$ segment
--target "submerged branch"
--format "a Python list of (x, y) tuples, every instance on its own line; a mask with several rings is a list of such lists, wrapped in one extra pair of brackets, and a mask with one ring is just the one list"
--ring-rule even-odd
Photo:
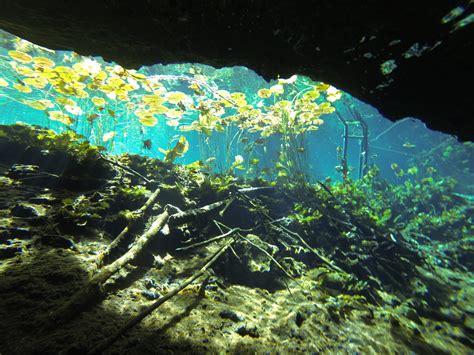
[[(59, 309), (52, 315), (51, 320), (52, 325), (63, 322), (69, 319), (81, 310), (84, 306), (104, 293), (103, 286), (110, 278), (126, 265), (135, 260), (142, 250), (146, 249), (155, 236), (160, 232), (167, 223), (172, 221), (175, 223), (180, 222), (190, 216), (199, 216), (207, 213), (227, 203), (230, 199), (226, 199), (221, 201), (198, 208), (186, 211), (183, 211), (170, 215), (169, 211), (170, 207), (166, 206), (164, 210), (155, 220), (147, 231), (135, 240), (128, 251), (112, 263), (101, 268), (87, 283), (84, 287), (73, 295), (69, 302)], [(158, 194), (159, 190), (154, 193), (140, 210), (144, 211), (151, 205)], [(127, 234), (128, 228), (127, 231), (121, 233)]]
[(104, 283), (108, 280), (123, 267), (133, 261), (143, 249), (147, 247), (154, 236), (157, 235), (166, 223), (169, 217), (169, 213), (166, 208), (156, 219), (152, 224), (149, 229), (134, 242), (129, 250), (123, 255), (112, 263), (100, 269), (89, 281), (83, 288), (74, 294), (68, 303), (58, 309), (51, 317), (51, 322), (57, 324), (66, 321), (79, 312), (87, 304), (104, 293), (103, 288)]
[(111, 160), (107, 158), (103, 155), (101, 153), (100, 158), (101, 159), (109, 163), (110, 164), (117, 166), (126, 171), (140, 178), (146, 182), (147, 183), (153, 182), (147, 178), (136, 171), (124, 165), (119, 163), (116, 161)]
[(218, 259), (232, 244), (235, 240), (231, 240), (219, 249), (200, 269), (174, 289), (154, 302), (143, 310), (136, 316), (128, 321), (119, 331), (89, 353), (90, 354), (100, 354), (109, 347), (121, 336), (143, 320), (147, 316), (160, 306), (173, 297), (197, 279), (205, 274), (207, 271)]
[(132, 227), (137, 221), (142, 219), (145, 213), (150, 207), (150, 206), (154, 204), (160, 192), (160, 188), (157, 188), (148, 199), (143, 206), (136, 210), (131, 213), (137, 218), (130, 220), (128, 224), (114, 240), (110, 243), (105, 251), (99, 255), (97, 260), (97, 264), (100, 268), (102, 266), (104, 261), (110, 254), (124, 239)]

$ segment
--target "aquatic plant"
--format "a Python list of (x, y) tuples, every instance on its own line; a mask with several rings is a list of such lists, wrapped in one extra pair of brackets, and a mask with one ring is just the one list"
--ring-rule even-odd
[(144, 150), (152, 150), (154, 140), (144, 137), (146, 128), (157, 126), (168, 134), (168, 144), (158, 148), (168, 162), (186, 154), (187, 148), (177, 154), (171, 146), (177, 138), (176, 132), (198, 131), (201, 153), (201, 159), (211, 172), (216, 168), (222, 172), (234, 167), (234, 156), (243, 156), (244, 161), (239, 165), (247, 176), (256, 176), (260, 173), (269, 175), (270, 170), (259, 166), (260, 159), (253, 153), (265, 144), (270, 136), (278, 136), (281, 142), (278, 163), (273, 167), (279, 179), (294, 180), (306, 180), (305, 163), (305, 132), (316, 131), (323, 122), (320, 116), (334, 112), (333, 102), (341, 98), (341, 92), (333, 87), (323, 83), (315, 85), (294, 76), (289, 79), (280, 79), (272, 86), (248, 93), (221, 90), (196, 68), (189, 66), (189, 75), (157, 75), (144, 68), (141, 72), (126, 69), (118, 65), (110, 65), (93, 58), (85, 58), (72, 53), (61, 54), (33, 45), (17, 47), (11, 51), (5, 43), (5, 53), (0, 64), (5, 73), (0, 81), (2, 89), (1, 97), (45, 113), (50, 126), (64, 125), (84, 134), (93, 143), (114, 150), (118, 144), (127, 144), (130, 139), (137, 139), (132, 129), (138, 127), (142, 137)]
[[(472, 208), (468, 199), (455, 192), (457, 182), (453, 178), (436, 175), (435, 171), (431, 166), (421, 171), (416, 167), (411, 167), (406, 171), (408, 176), (402, 184), (392, 185), (380, 177), (378, 168), (373, 167), (365, 177), (359, 181), (347, 180), (345, 184), (336, 184), (333, 189), (334, 193), (344, 206), (349, 206), (353, 213), (368, 218), (377, 225), (386, 228), (391, 228), (411, 238), (417, 239), (421, 242), (433, 240), (448, 241), (460, 239), (474, 232), (472, 225), (472, 216), (468, 213)], [(400, 174), (400, 168), (396, 173)]]

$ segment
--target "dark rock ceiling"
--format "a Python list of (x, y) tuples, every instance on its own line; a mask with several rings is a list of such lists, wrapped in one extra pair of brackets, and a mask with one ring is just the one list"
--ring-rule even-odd
[[(307, 75), (314, 79), (328, 82), (379, 109), (383, 115), (393, 120), (408, 116), (420, 118), (431, 128), (454, 134), (464, 140), (474, 140), (473, 105), (471, 84), (473, 80), (473, 23), (455, 30), (458, 21), (472, 14), (473, 1), (445, 0), (441, 1), (343, 0), (187, 0), (82, 0), (70, 1), (48, 0), (1, 0), (0, 28), (40, 45), (55, 49), (69, 49), (84, 55), (99, 55), (129, 68), (158, 63), (197, 62), (219, 67), (241, 65), (251, 68), (267, 79), (290, 76), (295, 73)], [(458, 5), (466, 9), (460, 17), (442, 24), (443, 17)], [(391, 73), (383, 75), (381, 64), (393, 59), (395, 67)]]

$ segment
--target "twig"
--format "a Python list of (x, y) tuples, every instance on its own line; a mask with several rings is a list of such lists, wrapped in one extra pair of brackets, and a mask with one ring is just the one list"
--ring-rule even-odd
[(111, 160), (107, 158), (103, 155), (100, 155), (100, 158), (105, 161), (113, 165), (115, 165), (128, 172), (142, 179), (147, 183), (153, 182), (147, 178), (136, 171), (130, 168), (115, 161)]
[(187, 250), (193, 248), (211, 243), (217, 240), (219, 240), (230, 236), (240, 231), (240, 228), (234, 228), (227, 232), (215, 237), (206, 240), (201, 242), (195, 243), (191, 245), (183, 247), (177, 248), (176, 249), (176, 250), (181, 251)]
[(202, 207), (176, 213), (170, 216), (169, 221), (170, 224), (173, 224), (182, 222), (188, 218), (193, 217), (195, 218), (201, 215), (206, 214), (220, 207), (229, 203), (229, 199), (232, 203), (232, 198), (228, 198), (223, 200), (222, 200)]
[[(273, 228), (278, 230), (282, 233), (286, 234), (291, 240), (295, 240), (291, 236), (295, 237), (324, 263), (332, 269), (332, 270), (346, 274), (346, 272), (337, 266), (331, 261), (322, 255), (315, 249), (310, 246), (299, 234), (288, 229), (280, 224), (277, 225), (273, 224), (274, 219), (265, 212), (261, 210), (260, 212), (270, 223)], [(247, 202), (256, 207), (258, 206), (254, 203), (253, 203), (252, 199), (244, 194), (247, 198)], [(320, 184), (323, 188), (327, 190), (330, 195), (334, 196), (328, 187), (321, 183)]]
[(290, 274), (289, 274), (281, 264), (269, 253), (264, 249), (257, 245), (247, 238), (239, 234), (240, 239), (241, 238), (253, 246), (258, 249), (270, 258), (285, 274), (299, 285), (301, 286), (297, 280)]
[(244, 188), (238, 189), (238, 192), (244, 193), (256, 191), (262, 190), (275, 189), (275, 187), (271, 186), (265, 186), (263, 187), (254, 187)]
[(306, 247), (314, 254), (325, 264), (330, 267), (333, 271), (336, 271), (344, 274), (348, 274), (346, 272), (340, 268), (331, 261), (321, 254), (316, 249), (312, 247), (297, 233), (291, 231), (284, 227), (285, 226), (278, 225), (278, 227), (272, 224), (271, 224), (273, 227), (278, 228), (286, 232), (289, 232), (294, 236), (299, 239), (300, 242)]
[(152, 304), (144, 309), (136, 316), (128, 321), (119, 331), (93, 350), (88, 354), (100, 354), (116, 341), (120, 337), (140, 322), (147, 316), (160, 306), (173, 297), (197, 279), (206, 273), (206, 272), (226, 250), (230, 247), (234, 240), (231, 240), (222, 247), (195, 273), (177, 287), (162, 297), (161, 297)]

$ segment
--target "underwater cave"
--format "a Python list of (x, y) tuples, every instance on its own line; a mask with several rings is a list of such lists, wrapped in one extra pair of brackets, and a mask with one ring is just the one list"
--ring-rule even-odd
[(0, 19), (0, 320), (0, 354), (270, 353), (472, 353), (474, 346), (474, 181), (473, 104), (467, 86), (472, 78), (472, 1), (420, 2), (413, 4), (335, 1), (182, 1), (88, 1), (69, 3), (20, 0), (3, 4)]

